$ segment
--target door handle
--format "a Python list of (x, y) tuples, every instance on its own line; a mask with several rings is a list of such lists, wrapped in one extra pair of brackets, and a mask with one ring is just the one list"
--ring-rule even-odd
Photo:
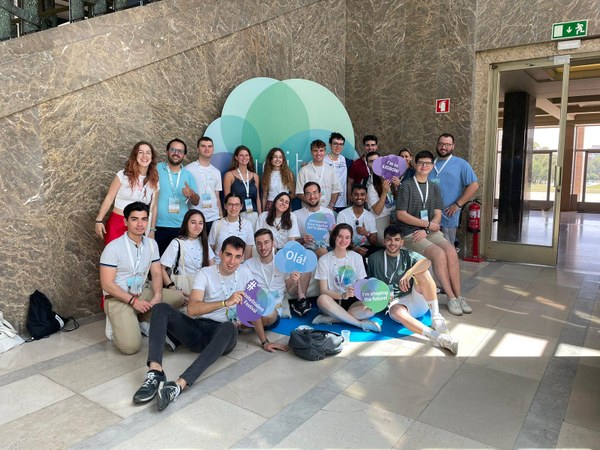
[(562, 181), (562, 167), (557, 165), (555, 165), (554, 182), (555, 189), (560, 188)]

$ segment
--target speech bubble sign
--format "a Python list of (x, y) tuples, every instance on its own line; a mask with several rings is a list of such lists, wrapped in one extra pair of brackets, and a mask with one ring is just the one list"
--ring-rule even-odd
[(278, 300), (280, 293), (276, 291), (271, 291), (267, 288), (261, 288), (258, 293), (257, 298), (258, 303), (262, 305), (267, 305), (264, 312), (263, 311), (263, 316), (268, 316), (274, 311), (278, 304)]
[[(379, 279), (373, 278), (369, 278), (366, 283), (362, 283), (359, 288), (360, 294), (360, 298), (365, 304), (369, 308), (376, 313), (381, 311), (387, 307), (390, 299), (390, 290), (388, 285)], [(357, 293), (355, 286), (355, 295)], [(357, 298), (359, 298), (357, 294)]]
[(309, 215), (305, 223), (305, 229), (307, 234), (311, 235), (317, 243), (323, 242), (325, 237), (329, 232), (334, 225), (335, 221), (333, 215), (318, 212), (313, 214)]
[(268, 296), (264, 297), (259, 296), (260, 288), (257, 281), (253, 279), (248, 282), (243, 293), (243, 299), (241, 303), (237, 305), (237, 314), (240, 321), (245, 325), (249, 327), (253, 327), (251, 322), (259, 319), (264, 313), (268, 306)]
[(379, 157), (373, 161), (373, 172), (387, 180), (391, 180), (394, 176), (399, 178), (403, 175), (406, 170), (406, 161), (402, 157), (395, 155), (387, 155), (389, 156)]
[(280, 272), (289, 273), (296, 271), (301, 273), (312, 272), (317, 266), (317, 258), (314, 252), (308, 250), (296, 241), (289, 241), (275, 254), (275, 266)]
[(353, 288), (354, 286), (354, 290), (355, 296), (356, 298), (362, 301), (362, 295), (361, 290), (362, 286), (368, 282), (368, 279), (360, 279), (355, 282)]

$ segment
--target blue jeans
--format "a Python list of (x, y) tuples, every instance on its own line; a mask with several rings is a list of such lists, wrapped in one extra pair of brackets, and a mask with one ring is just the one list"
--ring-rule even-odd
[(203, 318), (193, 319), (176, 310), (168, 304), (160, 303), (152, 307), (152, 314), (149, 337), (149, 344), (148, 363), (155, 362), (162, 365), (162, 360), (167, 330), (179, 341), (191, 350), (200, 354), (180, 377), (184, 379), (191, 386), (203, 372), (221, 356), (230, 353), (236, 345), (238, 332), (236, 326), (231, 322), (219, 322)]

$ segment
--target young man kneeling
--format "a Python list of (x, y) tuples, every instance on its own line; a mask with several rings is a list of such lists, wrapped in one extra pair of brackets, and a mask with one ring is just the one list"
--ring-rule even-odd
[[(391, 298), (388, 311), (392, 319), (402, 324), (411, 331), (422, 335), (456, 354), (458, 347), (458, 341), (450, 335), (445, 320), (439, 311), (435, 283), (428, 270), (432, 263), (418, 254), (402, 249), (403, 239), (400, 228), (394, 225), (390, 225), (384, 231), (384, 241), (385, 249), (377, 252), (370, 256), (368, 260), (368, 268), (369, 276), (382, 280), (390, 286)], [(431, 329), (415, 318), (423, 316), (429, 309), (431, 313), (432, 321)]]

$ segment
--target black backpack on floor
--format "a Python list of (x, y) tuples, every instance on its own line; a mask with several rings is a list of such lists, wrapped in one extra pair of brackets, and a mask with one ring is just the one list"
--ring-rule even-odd
[(73, 317), (65, 318), (53, 311), (51, 302), (46, 295), (37, 290), (30, 296), (30, 301), (26, 323), (26, 327), (34, 340), (42, 339), (64, 328), (69, 319), (73, 321), (73, 328), (63, 331), (72, 331), (78, 328), (79, 324)]
[(336, 354), (341, 352), (344, 339), (340, 334), (329, 331), (317, 330), (308, 327), (303, 329), (297, 328), (290, 333), (289, 346), (296, 355), (304, 359), (312, 361), (323, 360), (326, 356)]

